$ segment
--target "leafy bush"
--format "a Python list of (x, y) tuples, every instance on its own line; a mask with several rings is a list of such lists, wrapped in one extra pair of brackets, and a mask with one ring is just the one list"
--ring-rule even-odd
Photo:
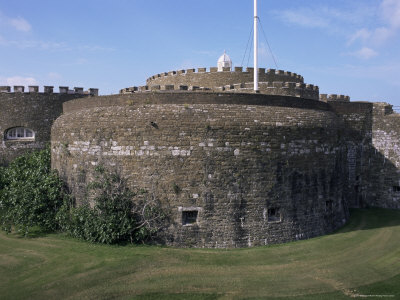
[(63, 230), (67, 231), (71, 235), (88, 241), (112, 244), (124, 242), (142, 242), (147, 241), (153, 237), (156, 232), (160, 229), (164, 216), (158, 202), (145, 198), (143, 192), (140, 196), (130, 191), (127, 187), (126, 183), (118, 174), (107, 172), (101, 165), (95, 169), (95, 180), (88, 185), (88, 196), (85, 204), (80, 206), (76, 207), (67, 199), (64, 204), (57, 217)]
[(3, 229), (10, 232), (14, 226), (18, 231), (27, 234), (32, 227), (37, 226), (46, 231), (52, 231), (58, 228), (55, 218), (57, 212), (62, 205), (65, 194), (63, 188), (63, 183), (59, 178), (55, 172), (51, 170), (50, 157), (50, 148), (37, 152), (26, 154), (16, 159), (6, 168), (0, 169), (0, 212), (1, 210), (0, 221)]

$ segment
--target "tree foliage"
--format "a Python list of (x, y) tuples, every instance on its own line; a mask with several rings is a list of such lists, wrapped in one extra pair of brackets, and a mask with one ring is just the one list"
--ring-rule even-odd
[(3, 228), (9, 232), (14, 228), (26, 235), (33, 226), (38, 226), (43, 230), (48, 231), (52, 231), (58, 228), (55, 217), (63, 202), (65, 195), (62, 182), (54, 171), (51, 171), (50, 156), (50, 148), (40, 151), (26, 154), (16, 159), (6, 168), (1, 168), (0, 173), (0, 221)]
[(144, 242), (152, 239), (162, 226), (164, 215), (157, 201), (149, 199), (146, 193), (135, 193), (129, 190), (125, 181), (116, 173), (106, 171), (103, 166), (98, 166), (95, 170), (95, 180), (88, 185), (87, 199), (85, 204), (75, 207), (70, 201), (66, 201), (58, 216), (58, 219), (63, 229), (73, 236), (89, 241), (111, 244), (126, 242), (136, 243), (140, 242)]
[(97, 167), (94, 172), (95, 178), (87, 187), (87, 198), (85, 203), (76, 206), (72, 197), (65, 191), (64, 184), (55, 171), (51, 170), (51, 163), (50, 148), (37, 152), (30, 153), (16, 159), (6, 168), (0, 167), (0, 224), (5, 231), (10, 232), (14, 229), (26, 235), (32, 227), (38, 227), (43, 231), (63, 230), (73, 236), (89, 241), (110, 244), (125, 242), (137, 243), (151, 240), (161, 228), (165, 217), (158, 202), (145, 192), (135, 193), (128, 189), (125, 181), (116, 172), (108, 172), (101, 166)]

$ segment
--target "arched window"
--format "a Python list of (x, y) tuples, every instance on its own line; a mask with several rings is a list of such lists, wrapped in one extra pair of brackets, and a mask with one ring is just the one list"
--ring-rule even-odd
[(28, 128), (20, 127), (15, 127), (6, 131), (5, 138), (8, 140), (32, 140), (35, 138), (35, 134), (34, 131)]

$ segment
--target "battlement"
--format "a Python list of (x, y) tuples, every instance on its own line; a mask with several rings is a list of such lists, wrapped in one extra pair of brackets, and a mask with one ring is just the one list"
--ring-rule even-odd
[[(255, 68), (247, 68), (243, 71), (243, 67), (234, 67), (233, 71), (229, 68), (223, 68), (223, 71), (218, 71), (218, 67), (209, 67), (209, 73), (206, 67), (201, 67), (203, 68), (198, 68), (196, 73), (196, 69), (192, 69), (180, 70), (165, 72), (151, 76), (145, 82), (149, 82), (158, 78), (162, 78), (168, 76), (172, 76), (188, 74), (220, 73), (246, 73), (253, 74)], [(262, 75), (264, 74), (269, 75), (278, 75), (283, 77), (295, 79), (300, 80), (304, 80), (302, 76), (295, 73), (290, 72), (282, 70), (269, 69), (267, 70), (264, 68), (259, 68), (259, 74)]]
[(135, 86), (127, 88), (122, 89), (118, 92), (121, 94), (146, 93), (144, 92), (168, 91), (212, 91), (212, 89), (204, 87), (183, 85), (155, 85), (149, 86), (145, 85), (147, 86)]
[[(231, 84), (250, 82), (254, 82), (254, 68), (249, 68), (243, 69), (243, 67), (228, 68), (224, 68), (219, 72), (217, 67), (212, 67), (208, 68), (202, 67), (203, 68), (171, 71), (157, 74), (148, 78), (146, 82), (146, 86), (161, 85), (176, 85), (174, 86), (185, 85), (189, 86), (191, 85), (213, 89), (223, 86)], [(259, 82), (287, 82), (304, 83), (304, 78), (300, 75), (294, 73), (281, 70), (259, 68)]]
[[(184, 91), (200, 91), (225, 92), (254, 93), (253, 88), (253, 83), (239, 83), (237, 84), (227, 85), (220, 87), (211, 88), (192, 85), (158, 85), (131, 87), (120, 90), (120, 94), (144, 93), (147, 92)], [(259, 82), (259, 91), (261, 94), (290, 96), (308, 99), (319, 100), (319, 87), (315, 85), (292, 82), (287, 82), (276, 81), (272, 82)]]
[[(84, 91), (84, 88), (80, 87), (76, 87), (72, 90), (67, 86), (59, 86), (59, 94), (70, 94), (87, 95), (98, 96), (98, 93), (99, 89), (94, 88), (90, 88), (86, 91)], [(52, 94), (54, 93), (54, 86), (44, 86), (43, 89), (43, 93)], [(28, 93), (39, 93), (39, 86), (28, 86), (27, 94)], [(0, 93), (12, 93), (11, 88), (11, 86), (0, 86)], [(24, 93), (25, 91), (25, 86), (13, 86), (14, 93)]]
[[(259, 93), (264, 94), (273, 95), (277, 95), (290, 96), (308, 99), (319, 100), (319, 87), (311, 84), (298, 83), (294, 82), (287, 82), (276, 81), (272, 82), (259, 82)], [(231, 85), (227, 85), (222, 87), (218, 87), (217, 91), (233, 92), (248, 93), (254, 93), (253, 89), (254, 85), (251, 81), (251, 83), (242, 83)]]
[(350, 102), (350, 96), (343, 95), (331, 94), (320, 94), (319, 99), (324, 102), (332, 101), (343, 102)]

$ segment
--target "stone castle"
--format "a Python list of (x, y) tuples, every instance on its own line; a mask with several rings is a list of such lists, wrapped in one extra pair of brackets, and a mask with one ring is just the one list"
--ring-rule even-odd
[(345, 224), (349, 216), (349, 208), (370, 206), (400, 209), (400, 117), (388, 103), (350, 102), (349, 96), (320, 94), (317, 85), (305, 84), (302, 75), (284, 71), (259, 68), (260, 92), (252, 92), (253, 68), (230, 67), (225, 58), (218, 67), (181, 70), (158, 74), (148, 78), (145, 86), (124, 88), (116, 95), (98, 96), (95, 88), (83, 93), (83, 88), (60, 87), (60, 93), (54, 93), (52, 87), (45, 87), (44, 93), (39, 93), (37, 87), (30, 87), (26, 94), (21, 87), (14, 87), (14, 93), (7, 87), (0, 87), (0, 136), (1, 140), (0, 157), (4, 164), (27, 150), (42, 148), (51, 140), (52, 166), (67, 183), (78, 203), (84, 201), (87, 182), (92, 180), (95, 167), (101, 165), (119, 172), (134, 190), (146, 190), (148, 195), (160, 201), (168, 216), (168, 222), (159, 237), (164, 244), (182, 247), (247, 247), (299, 240), (330, 233)]

